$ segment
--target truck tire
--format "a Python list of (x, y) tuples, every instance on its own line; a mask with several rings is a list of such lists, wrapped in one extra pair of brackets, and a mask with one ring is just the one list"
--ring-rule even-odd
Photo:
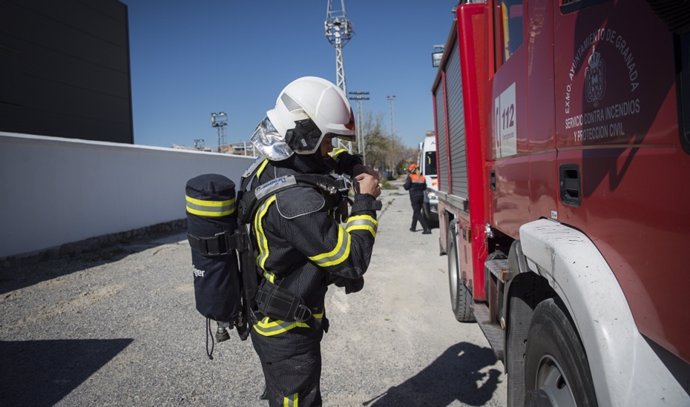
[(525, 352), (526, 338), (528, 337), (531, 317), (533, 311), (529, 305), (523, 298), (516, 296), (511, 296), (509, 302), (509, 323), (506, 332), (506, 356), (505, 364), (507, 372), (507, 407), (525, 407)]
[(448, 272), (450, 293), (452, 310), (456, 319), (460, 322), (474, 322), (475, 320), (472, 309), (472, 296), (468, 288), (466, 287), (462, 278), (461, 271), (458, 260), (457, 235), (454, 225), (449, 225), (447, 239)]
[(525, 353), (525, 406), (546, 405), (560, 407), (596, 407), (597, 403), (590, 371), (583, 347), (578, 336), (568, 318), (552, 298), (543, 301), (535, 308), (533, 317), (529, 330)]

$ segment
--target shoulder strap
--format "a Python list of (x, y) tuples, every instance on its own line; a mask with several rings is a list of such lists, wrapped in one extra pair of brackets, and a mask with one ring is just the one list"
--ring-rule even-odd
[(310, 186), (323, 191), (329, 194), (346, 193), (352, 185), (351, 181), (345, 176), (338, 176), (315, 174), (302, 174), (286, 175), (272, 179), (258, 186), (252, 190), (247, 190), (247, 187), (258, 171), (259, 165), (254, 168), (250, 168), (245, 174), (250, 174), (246, 178), (243, 176), (240, 189), (238, 192), (238, 220), (242, 223), (250, 223), (252, 216), (256, 209), (262, 202), (278, 192), (291, 188), (299, 186)]

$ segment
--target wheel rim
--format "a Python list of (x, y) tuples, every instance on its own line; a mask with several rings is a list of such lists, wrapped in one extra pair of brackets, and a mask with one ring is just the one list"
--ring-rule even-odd
[(453, 233), (450, 234), (449, 245), (450, 245), (448, 253), (449, 258), (449, 268), (448, 266), (449, 280), (451, 302), (454, 312), (455, 310), (457, 301), (456, 301), (458, 294), (458, 271), (456, 250), (456, 246), (455, 242), (451, 239), (455, 238)]
[(575, 399), (566, 376), (556, 360), (549, 355), (545, 355), (540, 360), (536, 375), (536, 391), (538, 400), (537, 405), (542, 406), (573, 407), (577, 406)]

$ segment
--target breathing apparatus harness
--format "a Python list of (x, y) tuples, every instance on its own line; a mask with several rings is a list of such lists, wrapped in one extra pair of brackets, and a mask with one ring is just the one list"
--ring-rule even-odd
[(240, 260), (243, 277), (245, 300), (245, 311), (252, 324), (256, 322), (264, 316), (285, 321), (305, 322), (311, 318), (312, 312), (310, 308), (304, 304), (303, 299), (280, 286), (280, 281), (260, 284), (261, 272), (256, 265), (256, 253), (253, 246), (253, 242), (249, 235), (249, 227), (258, 207), (267, 199), (281, 191), (300, 186), (308, 186), (319, 190), (326, 194), (346, 201), (348, 192), (353, 185), (349, 177), (345, 175), (301, 174), (286, 175), (275, 178), (264, 183), (251, 190), (246, 189), (254, 178), (262, 161), (258, 159), (243, 175), (238, 196), (238, 222), (240, 226), (237, 231), (245, 236), (241, 239), (248, 243), (246, 250), (240, 252)]
[[(257, 252), (250, 234), (250, 225), (258, 207), (266, 200), (277, 193), (292, 188), (302, 186), (312, 187), (342, 202), (349, 202), (347, 195), (353, 184), (348, 175), (322, 174), (297, 174), (280, 176), (248, 190), (251, 183), (256, 177), (264, 160), (256, 160), (242, 175), (240, 188), (237, 192), (237, 215), (230, 220), (237, 224), (208, 236), (202, 236), (188, 232), (187, 236), (191, 248), (206, 259), (233, 262), (239, 257), (239, 277), (232, 292), (213, 292), (212, 298), (202, 299), (207, 302), (228, 302), (226, 296), (238, 295), (233, 301), (241, 303), (239, 311), (234, 315), (231, 322), (223, 322), (210, 314), (202, 312), (207, 318), (206, 325), (206, 347), (208, 358), (213, 359), (214, 342), (212, 337), (209, 351), (209, 339), (211, 332), (210, 319), (215, 319), (218, 325), (215, 337), (218, 343), (230, 338), (227, 329), (235, 327), (241, 340), (246, 340), (249, 335), (249, 327), (265, 316), (278, 320), (304, 322), (312, 318), (312, 310), (304, 303), (303, 299), (280, 286), (280, 281), (262, 282), (263, 277), (256, 263)], [(199, 304), (201, 292), (195, 292)], [(220, 176), (216, 174), (206, 174), (205, 176)], [(340, 209), (348, 206), (339, 204)], [(340, 214), (344, 219), (347, 215)]]

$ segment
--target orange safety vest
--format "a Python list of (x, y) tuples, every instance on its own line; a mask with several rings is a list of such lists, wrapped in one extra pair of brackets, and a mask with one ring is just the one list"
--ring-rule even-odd
[(409, 175), (413, 183), (426, 183), (425, 177), (423, 175), (419, 174), (413, 174), (415, 173)]

